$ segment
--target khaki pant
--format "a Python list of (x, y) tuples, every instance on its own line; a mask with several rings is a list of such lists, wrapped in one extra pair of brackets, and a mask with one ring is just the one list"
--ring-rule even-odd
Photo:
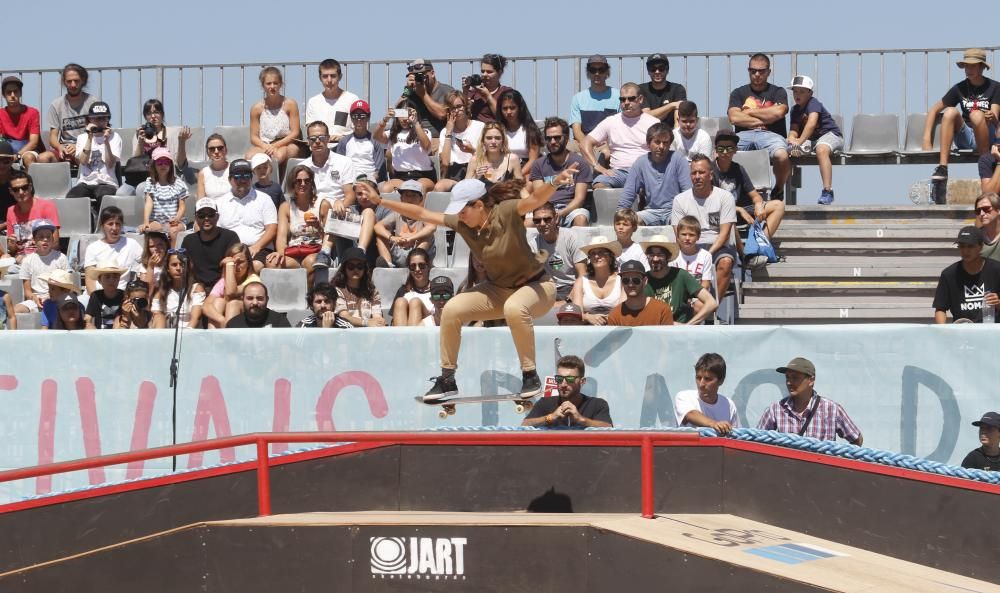
[(515, 347), (518, 354), (522, 371), (531, 371), (535, 369), (535, 344), (532, 320), (546, 314), (554, 304), (556, 292), (555, 282), (547, 276), (517, 289), (501, 288), (487, 281), (477, 285), (467, 292), (455, 295), (443, 309), (440, 326), (441, 368), (456, 369), (461, 339), (461, 326), (474, 321), (484, 321), (504, 318), (511, 332)]

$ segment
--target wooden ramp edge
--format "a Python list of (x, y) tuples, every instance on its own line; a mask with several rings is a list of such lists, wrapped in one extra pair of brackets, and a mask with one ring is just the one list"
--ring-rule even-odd
[(359, 512), (355, 513), (308, 513), (214, 522), (208, 525), (253, 527), (280, 526), (388, 525), (491, 526), (587, 526), (683, 552), (840, 593), (1000, 593), (1000, 586), (982, 581), (731, 515), (714, 514), (661, 515), (651, 520), (628, 514), (447, 513), (417, 512)]

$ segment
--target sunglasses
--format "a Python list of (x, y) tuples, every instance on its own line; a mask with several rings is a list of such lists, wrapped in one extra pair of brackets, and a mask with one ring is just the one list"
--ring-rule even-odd
[(350, 262), (343, 265), (348, 271), (356, 271), (360, 270), (362, 271), (366, 270), (367, 265), (363, 263)]
[(715, 149), (717, 153), (725, 154), (730, 153), (735, 153), (738, 149), (734, 146), (720, 146), (716, 145)]
[(299, 186), (306, 186), (310, 184), (312, 180), (308, 178), (304, 178), (306, 179), (295, 179), (294, 181), (294, 185)]
[(325, 135), (318, 135), (308, 136), (307, 139), (310, 143), (322, 142), (325, 143), (331, 139), (329, 135), (323, 134)]
[(770, 68), (748, 68), (748, 72), (751, 74), (766, 74), (770, 72)]
[(206, 147), (206, 150), (210, 152), (221, 152), (226, 150), (226, 146), (216, 145), (218, 146), (210, 146)]
[(645, 279), (643, 276), (622, 276), (621, 281), (622, 285), (633, 285), (637, 286), (642, 284)]
[(619, 100), (621, 103), (630, 102), (634, 102), (638, 100), (638, 96), (621, 96), (620, 95)]
[(656, 72), (660, 71), (667, 72), (667, 66), (663, 64), (657, 64), (655, 65), (651, 65), (646, 68), (650, 72)]
[(419, 262), (409, 264), (408, 268), (412, 271), (424, 270), (429, 267), (427, 263)]
[(356, 114), (351, 114), (351, 119), (354, 120), (365, 120), (369, 119), (369, 115), (362, 113), (354, 113)]
[(450, 293), (442, 293), (440, 294), (431, 294), (430, 298), (432, 302), (439, 301), (448, 301), (454, 296)]
[(536, 217), (538, 218), (534, 218), (535, 223), (538, 224), (547, 224), (551, 223), (554, 219), (554, 217)]
[(31, 191), (31, 184), (26, 184), (26, 185), (15, 187), (11, 186), (9, 189), (10, 193), (27, 193)]
[(155, 166), (168, 166), (172, 165), (172, 161), (169, 159), (156, 159), (158, 160), (154, 161)]
[(608, 72), (608, 68), (587, 68), (587, 72), (591, 74), (601, 74), (606, 73)]
[[(979, 207), (975, 208), (975, 213), (978, 215), (986, 213), (994, 212), (994, 208), (991, 206), (982, 206), (984, 207)], [(11, 191), (14, 191), (12, 187)]]
[(571, 385), (575, 383), (582, 378), (576, 376), (554, 375), (553, 378), (557, 384), (566, 383)]
[(252, 173), (235, 173), (230, 176), (234, 179), (240, 181), (247, 181), (252, 179)]
[(187, 251), (186, 248), (180, 247), (182, 248), (171, 248), (167, 250), (167, 254), (170, 255), (186, 255)]
[(560, 134), (561, 135), (556, 135), (548, 136), (548, 135), (544, 137), (547, 142), (560, 141), (564, 138), (564, 136)]
[(210, 212), (202, 212), (196, 213), (196, 218), (204, 220), (205, 219), (215, 218), (218, 214), (215, 210)]

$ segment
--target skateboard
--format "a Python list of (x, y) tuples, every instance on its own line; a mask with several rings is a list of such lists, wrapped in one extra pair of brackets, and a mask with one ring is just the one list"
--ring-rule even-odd
[(925, 179), (913, 183), (909, 191), (909, 197), (914, 204), (919, 205), (941, 205), (947, 203), (947, 179), (939, 180)]
[(499, 394), (495, 395), (460, 396), (454, 396), (433, 401), (425, 402), (422, 396), (415, 396), (416, 401), (425, 405), (440, 406), (441, 410), (438, 412), (438, 416), (443, 419), (455, 414), (457, 405), (461, 404), (474, 403), (502, 402), (509, 401), (513, 402), (515, 411), (519, 414), (529, 411), (533, 405), (533, 398), (524, 398), (518, 395), (512, 394)]

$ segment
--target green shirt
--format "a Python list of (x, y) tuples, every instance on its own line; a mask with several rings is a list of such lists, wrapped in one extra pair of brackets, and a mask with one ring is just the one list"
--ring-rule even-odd
[(984, 243), (980, 254), (985, 258), (992, 259), (1000, 262), (1000, 237), (992, 243)]
[(654, 278), (651, 274), (647, 274), (648, 281), (644, 293), (670, 305), (676, 323), (686, 323), (693, 317), (694, 313), (689, 301), (696, 296), (703, 288), (700, 282), (688, 272), (679, 268), (670, 267), (665, 277), (661, 279)]

